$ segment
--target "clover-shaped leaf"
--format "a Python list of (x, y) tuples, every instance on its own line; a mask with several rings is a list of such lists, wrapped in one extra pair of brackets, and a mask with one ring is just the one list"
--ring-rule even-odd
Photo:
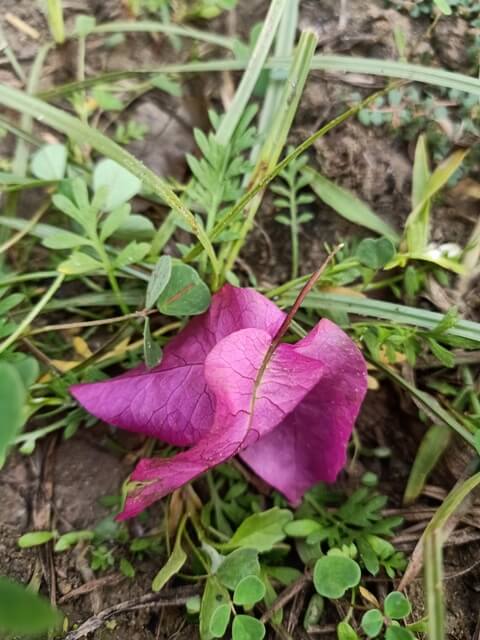
[(372, 238), (367, 238), (361, 241), (356, 251), (356, 256), (361, 263), (362, 264), (373, 269), (379, 269), (389, 262), (395, 256), (395, 248), (392, 242), (388, 238), (384, 237), (376, 239)]
[(383, 626), (384, 618), (382, 612), (378, 609), (371, 609), (365, 613), (362, 617), (361, 622), (361, 626), (366, 635), (370, 638), (374, 638), (378, 636)]
[(264, 583), (256, 575), (249, 575), (242, 579), (236, 586), (233, 597), (234, 604), (248, 607), (262, 600), (265, 595), (265, 591), (266, 591)]
[(241, 580), (249, 576), (254, 576), (259, 574), (260, 570), (260, 564), (258, 558), (258, 553), (255, 549), (249, 548), (239, 548), (228, 555), (223, 561), (216, 574), (221, 583), (226, 587), (234, 591)]
[(313, 580), (316, 591), (321, 595), (331, 599), (337, 599), (342, 597), (348, 589), (355, 587), (360, 582), (361, 572), (359, 565), (352, 559), (342, 555), (335, 554), (322, 557), (315, 564)]
[(234, 619), (232, 627), (232, 640), (262, 640), (264, 637), (266, 632), (264, 624), (255, 618), (245, 615), (237, 615)]
[(415, 637), (411, 631), (405, 628), (398, 626), (389, 626), (386, 631), (385, 636), (385, 640), (415, 640)]
[(391, 619), (396, 620), (402, 619), (408, 616), (411, 612), (411, 605), (408, 599), (401, 592), (395, 591), (388, 594), (384, 602), (384, 611), (386, 616)]

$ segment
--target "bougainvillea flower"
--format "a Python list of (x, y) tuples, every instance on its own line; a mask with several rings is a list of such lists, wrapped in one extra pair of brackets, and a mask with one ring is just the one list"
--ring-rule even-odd
[(285, 495), (291, 503), (297, 504), (306, 490), (321, 481), (333, 482), (345, 462), (347, 444), (367, 388), (366, 366), (360, 351), (347, 335), (332, 322), (323, 319), (297, 344), (275, 343), (275, 338), (286, 316), (273, 302), (254, 290), (225, 285), (212, 299), (212, 304), (206, 313), (193, 319), (165, 348), (163, 360), (157, 367), (148, 370), (143, 365), (109, 381), (76, 385), (71, 390), (74, 396), (88, 411), (109, 424), (160, 439), (168, 443), (189, 448), (170, 458), (141, 459), (131, 477), (132, 482), (121, 519), (132, 517), (154, 502), (208, 470), (238, 454), (262, 478)]

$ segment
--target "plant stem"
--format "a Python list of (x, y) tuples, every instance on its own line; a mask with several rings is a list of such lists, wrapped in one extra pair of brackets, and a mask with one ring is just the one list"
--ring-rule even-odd
[(37, 303), (25, 317), (12, 334), (3, 341), (0, 345), (0, 354), (4, 352), (9, 347), (19, 339), (30, 324), (40, 313), (56, 292), (60, 287), (65, 277), (65, 274), (59, 274), (49, 288)]
[(103, 245), (96, 232), (92, 238), (95, 248), (102, 262), (108, 279), (112, 290), (117, 300), (119, 307), (124, 315), (128, 315), (130, 311), (123, 297), (115, 275), (115, 270)]
[(293, 179), (290, 183), (290, 220), (292, 264), (291, 276), (292, 280), (298, 277), (299, 265), (299, 244), (298, 233), (299, 233), (297, 216), (298, 210), (296, 197), (297, 195)]

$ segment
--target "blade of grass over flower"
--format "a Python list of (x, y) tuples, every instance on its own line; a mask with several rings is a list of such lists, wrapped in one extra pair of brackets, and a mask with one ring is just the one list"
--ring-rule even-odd
[[(303, 308), (319, 310), (336, 310), (368, 317), (392, 321), (401, 324), (416, 326), (423, 329), (433, 330), (445, 316), (439, 313), (398, 304), (375, 300), (364, 297), (341, 295), (314, 291), (310, 294), (303, 304)], [(480, 323), (459, 319), (455, 325), (446, 331), (446, 335), (456, 336), (480, 343)], [(281, 300), (282, 305), (290, 305), (296, 297), (296, 291), (285, 293)]]
[[(285, 145), (300, 101), (310, 68), (311, 61), (318, 39), (314, 33), (305, 31), (301, 35), (287, 80), (279, 104), (276, 116), (268, 133), (267, 138), (261, 148), (256, 165), (250, 178), (250, 184), (255, 186), (263, 183), (265, 177), (273, 171)], [(259, 189), (248, 205), (248, 209), (244, 213), (244, 221), (240, 229), (238, 240), (234, 242), (225, 261), (224, 273), (228, 273), (232, 268), (249, 232), (252, 227), (254, 218), (262, 201), (264, 189)]]
[(216, 134), (217, 142), (222, 145), (228, 144), (238, 124), (252, 93), (270, 50), (281, 18), (288, 0), (272, 0), (261, 31), (254, 49), (249, 59), (247, 67), (235, 94), (233, 101), (224, 117)]
[[(395, 61), (386, 61), (381, 59), (363, 58), (344, 56), (316, 55), (312, 61), (312, 69), (337, 72), (352, 73), (361, 73), (390, 78), (395, 78), (452, 89), (480, 96), (480, 79), (462, 74), (441, 69)], [(115, 71), (100, 75), (82, 82), (72, 82), (41, 93), (40, 97), (48, 100), (58, 96), (65, 95), (98, 84), (106, 84), (133, 77), (163, 73), (196, 73), (241, 70), (245, 69), (247, 62), (239, 59), (219, 60), (200, 61), (181, 64), (171, 64), (160, 67), (130, 71)], [(275, 57), (265, 60), (264, 69), (273, 69), (288, 68), (291, 62), (291, 57)]]
[(105, 23), (94, 27), (89, 34), (136, 33), (162, 33), (168, 35), (173, 35), (191, 39), (201, 41), (231, 50), (235, 47), (236, 39), (190, 27), (169, 23), (154, 21), (138, 20), (140, 21), (118, 21)]
[(316, 195), (340, 215), (355, 224), (362, 226), (387, 237), (396, 243), (399, 239), (399, 235), (389, 224), (385, 222), (366, 204), (349, 191), (336, 184), (310, 167), (306, 166), (303, 172), (311, 178), (310, 185)]
[(166, 204), (177, 212), (185, 221), (204, 248), (210, 259), (214, 274), (218, 274), (218, 262), (212, 245), (202, 226), (197, 221), (195, 217), (166, 183), (131, 154), (97, 130), (90, 127), (71, 115), (36, 98), (15, 89), (2, 85), (0, 89), (0, 103), (9, 108), (30, 116), (36, 119), (82, 144), (88, 143), (97, 151), (117, 162), (141, 180), (145, 186), (162, 198)]

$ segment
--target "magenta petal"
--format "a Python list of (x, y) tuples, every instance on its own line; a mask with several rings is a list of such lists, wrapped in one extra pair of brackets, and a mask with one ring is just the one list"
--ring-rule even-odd
[(297, 344), (298, 352), (315, 360), (322, 371), (322, 375), (317, 384), (277, 428), (241, 454), (242, 459), (262, 478), (285, 495), (293, 504), (297, 504), (307, 490), (320, 481), (333, 482), (345, 463), (347, 445), (357, 416), (367, 389), (367, 372), (362, 354), (348, 336), (335, 325), (327, 320), (322, 320), (304, 339)]
[(132, 481), (136, 483), (128, 497), (121, 519), (132, 517), (154, 502), (211, 468), (225, 461), (261, 438), (282, 422), (285, 418), (317, 385), (322, 376), (324, 366), (316, 359), (312, 359), (301, 342), (296, 345), (282, 344), (276, 349), (263, 372), (261, 370), (272, 341), (271, 334), (259, 329), (245, 329), (234, 333), (220, 341), (206, 359), (205, 368), (206, 381), (216, 400), (216, 411), (212, 428), (194, 447), (169, 459), (147, 459), (140, 462), (132, 475)]
[(163, 360), (159, 366), (151, 370), (141, 366), (111, 380), (104, 382), (76, 385), (71, 388), (71, 393), (84, 408), (100, 419), (115, 426), (161, 439), (171, 444), (182, 446), (193, 444), (211, 428), (214, 412), (214, 403), (204, 377), (204, 365), (206, 357), (219, 341), (233, 332), (245, 328), (263, 329), (273, 336), (283, 320), (284, 315), (274, 303), (252, 289), (244, 289), (226, 285), (212, 297), (212, 304), (206, 313), (193, 319), (165, 348)]

